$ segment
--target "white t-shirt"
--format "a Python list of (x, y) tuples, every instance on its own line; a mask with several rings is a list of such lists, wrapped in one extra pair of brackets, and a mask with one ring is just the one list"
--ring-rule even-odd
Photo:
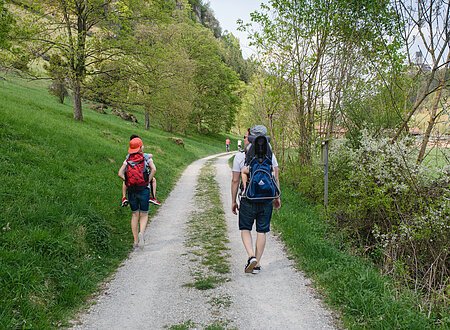
[[(234, 160), (233, 161), (232, 171), (235, 172), (241, 172), (242, 169), (245, 165), (245, 152), (238, 152), (235, 156)], [(279, 166), (275, 155), (272, 152), (272, 165), (274, 168)]]

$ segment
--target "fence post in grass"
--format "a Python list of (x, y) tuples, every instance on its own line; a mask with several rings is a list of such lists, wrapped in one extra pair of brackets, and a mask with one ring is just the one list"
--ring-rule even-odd
[(328, 160), (329, 144), (329, 140), (327, 139), (328, 140), (323, 140), (321, 144), (322, 148), (322, 158), (324, 166), (324, 205), (326, 209), (328, 205)]

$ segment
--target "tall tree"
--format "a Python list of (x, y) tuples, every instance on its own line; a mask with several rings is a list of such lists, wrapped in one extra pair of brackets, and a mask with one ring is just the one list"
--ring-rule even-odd
[(262, 123), (268, 127), (271, 138), (271, 143), (274, 150), (279, 150), (281, 144), (281, 154), (288, 147), (286, 144), (290, 137), (294, 136), (296, 127), (292, 125), (296, 118), (292, 116), (293, 110), (293, 101), (291, 93), (292, 87), (287, 80), (279, 76), (269, 75), (263, 71), (253, 75), (250, 83), (246, 86), (246, 90), (238, 117), (238, 123), (239, 127), (247, 128), (257, 123)]
[(72, 89), (74, 98), (74, 119), (82, 121), (83, 117), (82, 105), (83, 85), (88, 75), (96, 73), (102, 62), (117, 57), (118, 51), (114, 46), (114, 42), (122, 33), (124, 24), (119, 23), (127, 8), (127, 3), (135, 1), (131, 0), (118, 1), (108, 0), (30, 0), (28, 1), (15, 1), (16, 6), (22, 6), (22, 13), (19, 17), (23, 26), (29, 24), (29, 30), (33, 32), (18, 41), (27, 42), (33, 44), (32, 54), (39, 56), (46, 53), (59, 55), (66, 64), (64, 68)]
[(157, 119), (162, 128), (168, 131), (186, 131), (188, 124), (188, 119), (191, 112), (194, 94), (193, 73), (196, 64), (189, 57), (181, 42), (186, 26), (182, 23), (170, 23), (157, 26), (149, 26), (143, 25), (138, 28), (134, 37), (132, 47), (136, 49), (127, 56), (126, 70), (129, 76), (129, 80), (134, 88), (129, 91), (128, 97), (145, 107), (145, 126), (147, 130), (150, 126), (150, 117)]
[[(252, 29), (252, 24), (241, 26), (252, 32), (253, 43), (261, 53), (261, 62), (269, 73), (287, 79), (292, 87), (293, 96), (299, 135), (298, 139), (299, 157), (301, 163), (309, 163), (311, 158), (311, 149), (314, 144), (314, 138), (317, 133), (316, 126), (318, 119), (322, 126), (318, 131), (329, 135), (336, 123), (338, 115), (342, 116), (345, 95), (356, 79), (364, 79), (368, 82), (373, 76), (372, 67), (376, 67), (387, 58), (383, 53), (387, 47), (386, 35), (390, 34), (393, 25), (388, 1), (348, 1), (316, 0), (312, 1), (300, 0), (273, 0), (261, 5), (261, 10), (252, 14), (252, 22), (261, 28)], [(375, 54), (379, 55), (380, 61)]]

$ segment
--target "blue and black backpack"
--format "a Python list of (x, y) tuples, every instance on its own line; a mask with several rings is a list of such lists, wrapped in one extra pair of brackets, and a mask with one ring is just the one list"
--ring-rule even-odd
[(279, 197), (281, 193), (273, 174), (272, 153), (270, 145), (270, 138), (262, 135), (260, 136), (249, 136), (249, 140), (251, 144), (246, 154), (245, 165), (249, 167), (249, 180), (247, 184), (246, 190), (242, 196), (249, 200), (257, 202), (270, 201)]

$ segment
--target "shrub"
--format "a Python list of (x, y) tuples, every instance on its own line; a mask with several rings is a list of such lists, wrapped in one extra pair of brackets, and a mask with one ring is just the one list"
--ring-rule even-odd
[[(395, 278), (430, 296), (441, 298), (446, 306), (445, 290), (449, 283), (449, 272), (448, 265), (450, 234), (450, 202), (449, 173), (444, 171), (438, 175), (425, 166), (416, 164), (417, 151), (413, 140), (407, 137), (392, 145), (388, 137), (376, 137), (363, 129), (359, 141), (351, 145), (345, 141), (334, 143), (330, 152), (329, 197), (328, 216), (364, 254), (371, 257), (387, 273), (393, 274)], [(321, 166), (316, 164), (305, 168), (287, 169), (288, 176), (296, 182), (296, 187), (307, 196), (317, 201), (321, 201), (323, 188), (323, 174)]]

